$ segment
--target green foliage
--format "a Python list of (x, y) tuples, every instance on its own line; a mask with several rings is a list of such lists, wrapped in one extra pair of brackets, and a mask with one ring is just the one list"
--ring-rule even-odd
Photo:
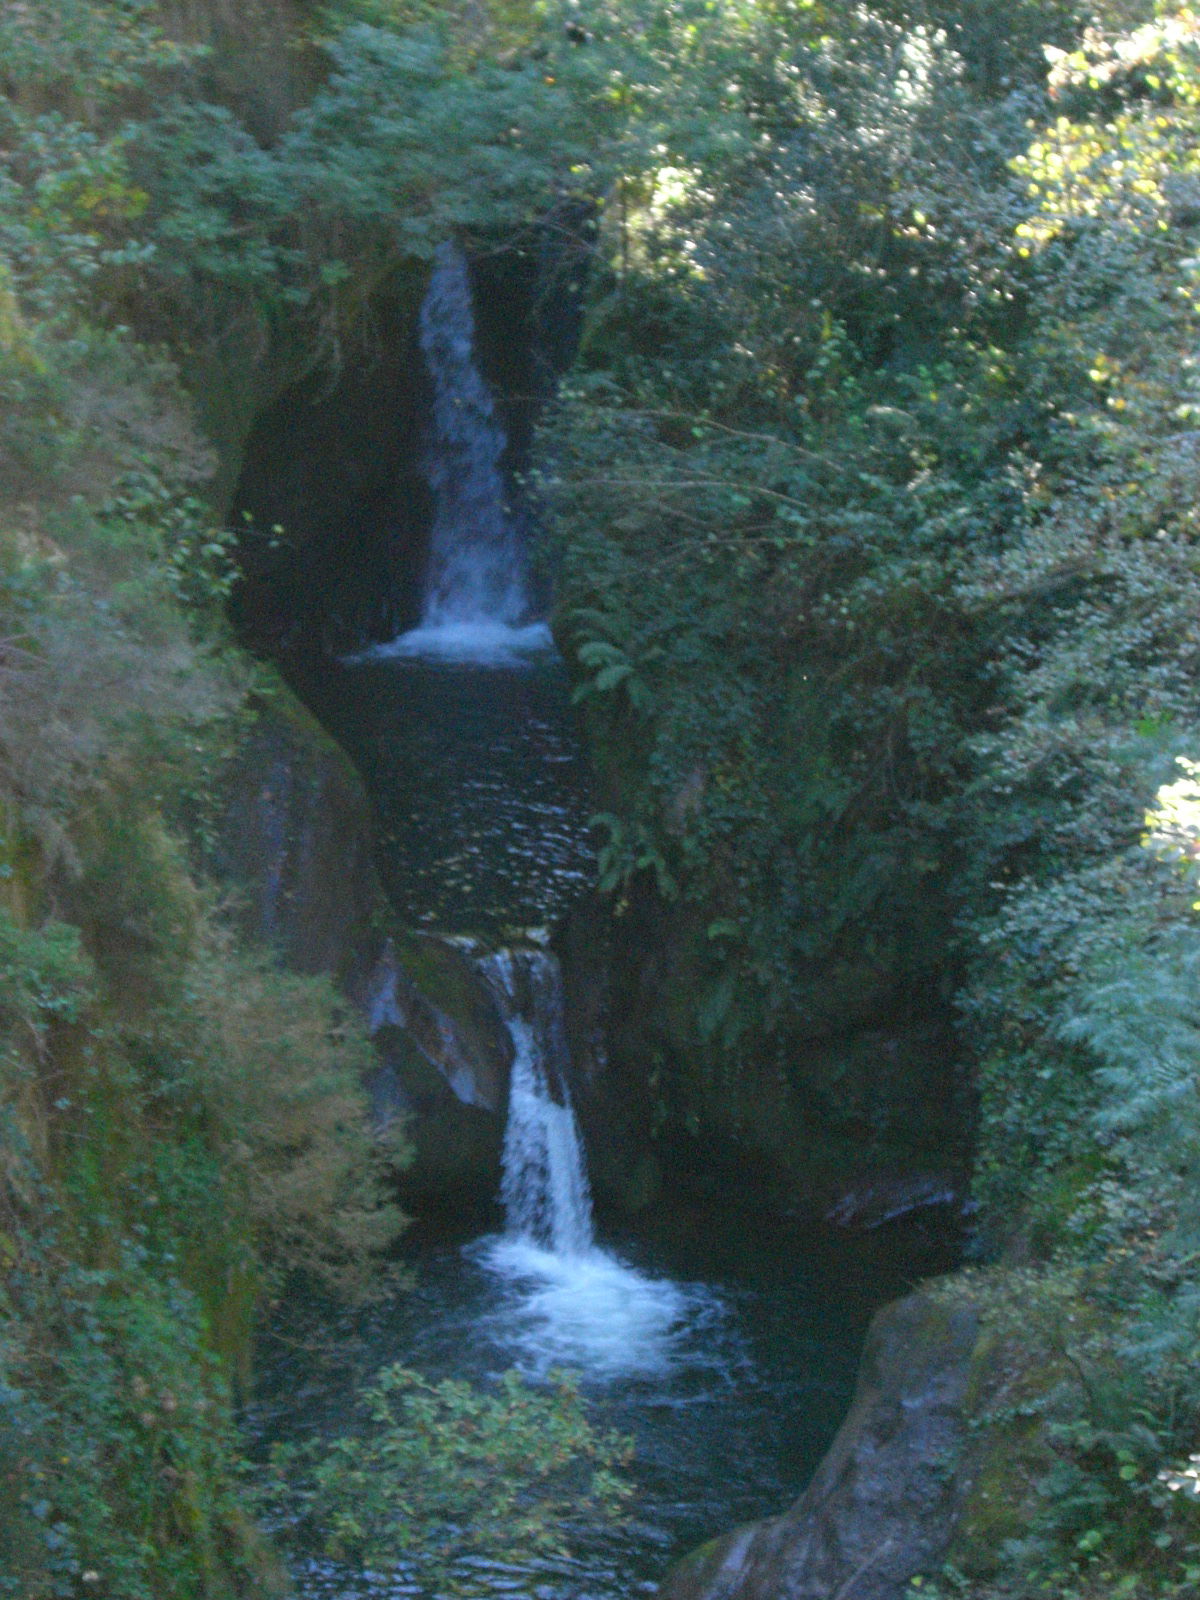
[(0, 1010), (11, 1023), (22, 1023), (31, 1028), (44, 1028), (53, 1017), (74, 1022), (92, 995), (94, 976), (92, 965), (81, 945), (80, 930), (68, 924), (51, 922), (34, 931), (21, 928), (5, 908), (0, 907)]
[[(746, 997), (761, 983), (760, 1019), (806, 1011), (806, 960), (869, 952), (902, 983), (934, 976), (903, 964), (950, 938), (953, 910), (1062, 850), (1096, 859), (1130, 841), (1147, 783), (1133, 720), (1187, 718), (1194, 585), (1165, 442), (1181, 399), (1179, 373), (1152, 366), (1183, 330), (1168, 289), (1187, 289), (1181, 236), (1150, 243), (1131, 266), (1109, 243), (1128, 229), (1118, 204), (1071, 255), (1027, 254), (1027, 162), (1010, 170), (1036, 90), (981, 105), (948, 41), (913, 19), (867, 19), (776, 54), (776, 117), (754, 167), (673, 150), (674, 169), (697, 174), (667, 206), (643, 205), (639, 249), (608, 239), (617, 275), (599, 292), (586, 345), (588, 370), (572, 383), (545, 435), (543, 488), (561, 597), (560, 623), (618, 800), (608, 806), (647, 862), (657, 852), (683, 890), (751, 932), (731, 955)], [(1082, 832), (1068, 768), (1094, 786)], [(1129, 538), (1133, 527), (1162, 529), (1156, 545)], [(1072, 694), (1096, 710), (1066, 721)]]
[[(286, 240), (214, 220), (214, 191), (232, 208), (253, 199), (251, 142), (217, 108), (196, 108), (191, 124), (173, 101), (193, 56), (163, 39), (148, 5), (8, 6), (0, 17), (6, 93), (0, 111), (0, 963), (0, 1592), (29, 1600), (90, 1593), (197, 1598), (277, 1592), (279, 1577), (243, 1507), (229, 1390), (245, 1374), (257, 1303), (297, 1271), (354, 1294), (389, 1280), (375, 1265), (401, 1223), (386, 1193), (386, 1174), (402, 1148), (374, 1140), (361, 1084), (367, 1041), (326, 982), (288, 977), (237, 945), (215, 915), (168, 820), (201, 804), (213, 753), (248, 681), (228, 643), (220, 610), (233, 580), (229, 541), (202, 498), (212, 465), (171, 362), (122, 327), (139, 294), (172, 278), (172, 240), (194, 253), (191, 284), (217, 279), (287, 304), (296, 280)], [(141, 182), (171, 124), (176, 165), (195, 163), (192, 233)], [(264, 159), (266, 223), (282, 216), (283, 199)]]
[(309, 364), (319, 355), (336, 361), (346, 326), (360, 313), (362, 294), (390, 271), (429, 257), (437, 241), (456, 231), (490, 238), (520, 235), (566, 190), (594, 192), (595, 137), (608, 119), (605, 74), (589, 53), (571, 47), (562, 25), (571, 7), (347, 6), (329, 8), (318, 26), (321, 69), (315, 93), (268, 145), (236, 110), (209, 99), (206, 54), (165, 40), (151, 5), (73, 0), (66, 7), (10, 7), (0, 22), (0, 49), (12, 93), (0, 103), (0, 273), (10, 272), (41, 312), (86, 307), (168, 341), (194, 365), (217, 353), (236, 364), (230, 329), (261, 350), (276, 339)]
[[(403, 1147), (372, 1137), (361, 1081), (368, 1041), (324, 981), (288, 977), (237, 946), (203, 906), (176, 849), (153, 827), (119, 829), (111, 818), (80, 844), (82, 896), (98, 894), (116, 922), (27, 926), (0, 913), (0, 1402), (21, 1447), (0, 1459), (0, 1547), (14, 1552), (0, 1568), (12, 1594), (40, 1600), (98, 1581), (126, 1595), (224, 1596), (267, 1588), (272, 1570), (242, 1509), (229, 1398), (230, 1379), (244, 1373), (255, 1305), (262, 1295), (300, 1271), (345, 1294), (376, 1290), (391, 1280), (377, 1260), (402, 1223), (386, 1192), (387, 1175)], [(113, 841), (136, 847), (106, 878)]]
[[(324, 72), (308, 103), (267, 141), (207, 93), (204, 61), (164, 40), (149, 5), (35, 2), (0, 15), (0, 798), (12, 823), (0, 934), (3, 1370), (1, 1396), (23, 1448), (0, 1447), (7, 1565), (33, 1595), (75, 1592), (93, 1569), (122, 1593), (216, 1594), (254, 1559), (233, 1510), (223, 1378), (205, 1351), (237, 1360), (256, 1292), (299, 1267), (355, 1289), (394, 1224), (355, 1084), (364, 1043), (325, 986), (282, 977), (222, 932), (162, 817), (242, 688), (216, 618), (233, 570), (199, 495), (206, 466), (170, 368), (113, 323), (170, 335), (194, 369), (269, 351), (335, 359), (371, 288), (452, 232), (490, 244), (521, 239), (564, 194), (600, 210), (584, 361), (543, 430), (540, 476), (563, 640), (603, 771), (601, 885), (627, 923), (663, 939), (679, 974), (668, 1008), (676, 1058), (655, 1057), (655, 1086), (682, 1127), (764, 1057), (802, 1094), (797, 1042), (947, 1004), (953, 991), (977, 1079), (981, 1236), (996, 1248), (1015, 1237), (1035, 1269), (988, 1292), (998, 1329), (1015, 1294), (1049, 1381), (1015, 1403), (1046, 1445), (1021, 1542), (1002, 1552), (978, 1593), (1183, 1594), (1196, 1542), (1183, 1492), (1195, 1430), (1196, 958), (1192, 848), (1160, 861), (1138, 839), (1173, 756), (1195, 756), (1200, 574), (1196, 564), (1194, 323), (1198, 70), (1192, 13), (1116, 2), (1085, 20), (1067, 0), (915, 0), (869, 8), (731, 0), (588, 0), (580, 5), (347, 0), (312, 19)], [(590, 1432), (571, 1393), (482, 1395), (392, 1371), (369, 1393), (367, 1432), (295, 1459), (310, 1511), (345, 1555), (443, 1574), (466, 1549), (547, 1542), (564, 1493), (586, 1481), (609, 1504), (621, 1447)], [(42, 1251), (67, 1286), (58, 1320), (42, 1314)], [(118, 1296), (133, 1309), (137, 1363), (111, 1338)], [(147, 1400), (166, 1393), (180, 1406), (178, 1440)], [(54, 1492), (22, 1500), (32, 1462)]]
[(154, 0), (120, 0), (100, 6), (92, 0), (31, 0), (5, 10), (2, 27), (4, 71), (28, 98), (66, 97), (76, 100), (87, 116), (97, 120), (108, 106), (131, 90), (142, 88), (151, 69), (173, 66), (186, 56), (179, 46), (166, 38), (156, 21)]
[(132, 95), (183, 59), (180, 49), (163, 39), (148, 4), (127, 0), (117, 5), (98, 5), (92, 0), (68, 0), (61, 6), (38, 3), (6, 7), (0, 19), (0, 57), (3, 61), (7, 92), (0, 102), (3, 153), (0, 157), (0, 259), (11, 268), (39, 311), (52, 313), (85, 297), (98, 273), (128, 266), (142, 254), (131, 227), (145, 208), (147, 196), (131, 182), (125, 153), (130, 135), (122, 114)]
[(474, 1556), (518, 1564), (532, 1555), (566, 1555), (572, 1528), (594, 1519), (616, 1517), (630, 1490), (619, 1469), (631, 1458), (631, 1443), (612, 1433), (597, 1431), (588, 1421), (574, 1385), (560, 1373), (546, 1391), (531, 1389), (513, 1371), (504, 1375), (493, 1393), (452, 1379), (435, 1384), (400, 1365), (383, 1369), (361, 1395), (364, 1429), (334, 1440), (282, 1448), (276, 1452), (274, 1494), (286, 1514), (302, 1517), (302, 1526), (335, 1558), (358, 1562), (377, 1572), (404, 1572), (425, 1588), (459, 1593), (471, 1580), (463, 1559)]
[(26, 1600), (51, 1600), (93, 1590), (141, 1600), (156, 1600), (165, 1593), (208, 1600), (247, 1592), (278, 1593), (277, 1577), (246, 1525), (237, 1499), (236, 1452), (225, 1373), (208, 1347), (196, 1300), (176, 1282), (151, 1279), (133, 1252), (115, 1269), (87, 1271), (64, 1261), (53, 1235), (40, 1230), (24, 1269), (0, 1291), (0, 1420), (17, 1450), (0, 1457), (0, 1551), (0, 1593)]
[(166, 1048), (173, 1093), (198, 1103), (207, 1135), (257, 1243), (263, 1273), (274, 1284), (300, 1270), (347, 1297), (384, 1292), (391, 1280), (379, 1257), (403, 1227), (403, 1217), (386, 1197), (389, 1175), (405, 1160), (406, 1148), (398, 1125), (383, 1134), (372, 1133), (362, 1082), (374, 1059), (364, 1028), (326, 980), (283, 975), (264, 955), (242, 952), (223, 929), (208, 923), (188, 967), (182, 1014), (156, 1049)]
[[(1190, 1356), (1195, 1341), (1194, 1306), (1188, 1330), (1162, 1291), (1170, 1276), (1151, 1236), (1141, 1234), (1133, 1263), (1129, 1249), (1107, 1271), (1062, 1259), (1057, 1264), (965, 1274), (940, 1291), (952, 1303), (970, 1302), (982, 1316), (987, 1374), (975, 1402), (974, 1483), (989, 1487), (968, 1511), (966, 1536), (959, 1534), (944, 1584), (923, 1582), (916, 1588), (932, 1595), (967, 1593), (989, 1600), (1059, 1594), (1078, 1598), (1121, 1593), (1141, 1600), (1190, 1594), (1200, 1567), (1200, 1523), (1186, 1477), (1167, 1465), (1186, 1451), (1198, 1397)], [(1155, 1294), (1136, 1303), (1148, 1271), (1159, 1275)]]
[(1002, 43), (1010, 8), (954, 5), (815, 15), (776, 48), (725, 157), (682, 119), (609, 209), (582, 364), (543, 431), (541, 480), (563, 640), (603, 771), (606, 888), (617, 911), (668, 944), (680, 972), (664, 1093), (681, 1126), (703, 1093), (728, 1096), (766, 1050), (802, 1083), (805, 1039), (860, 1019), (902, 1015), (911, 995), (955, 997), (978, 1104), (980, 1248), (1036, 1262), (1029, 1280), (1006, 1268), (983, 1298), (1009, 1306), (1024, 1343), (1017, 1370), (1046, 1369), (1045, 1385), (981, 1426), (1043, 1452), (1026, 1470), (1017, 1539), (947, 1594), (1182, 1595), (1194, 1589), (1198, 1529), (1181, 1489), (1200, 1414), (1196, 1384), (1196, 955), (1194, 842), (1185, 828), (1142, 849), (1145, 818), (1177, 755), (1195, 759), (1200, 599), (1196, 557), (1193, 335), (1198, 55), (1190, 10), (1114, 6), (1074, 38), (1069, 7), (1024, 6)]

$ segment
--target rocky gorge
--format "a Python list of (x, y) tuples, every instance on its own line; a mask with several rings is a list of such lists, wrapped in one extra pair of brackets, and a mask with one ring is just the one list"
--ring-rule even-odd
[[(643, 1544), (543, 1580), (650, 1588), (686, 1545), (713, 1535), (664, 1579), (664, 1600), (897, 1600), (910, 1594), (1184, 1596), (1196, 1560), (1187, 1484), (1193, 830), (1185, 792), (1194, 682), (1187, 374), (1172, 354), (1189, 316), (1186, 185), (1195, 39), (1188, 17), (1083, 28), (1068, 7), (879, 9), (721, 7), (705, 22), (645, 6), (624, 32), (602, 6), (427, 13), (421, 6), (133, 6), (114, 19), (80, 0), (64, 23), (37, 6), (14, 12), (0, 302), (5, 480), (0, 1001), (6, 1032), (1, 1228), (7, 1433), (0, 1592), (57, 1597), (99, 1580), (128, 1598), (260, 1594), (287, 1581), (231, 1488), (233, 1391), (247, 1384), (256, 1315), (302, 1276), (360, 1289), (398, 1238), (397, 1201), (428, 1228), (429, 1320), (379, 1337), (493, 1385), (502, 1358), (542, 1384), (556, 1353), (574, 1353), (590, 1401), (645, 1449)], [(1076, 211), (1050, 171), (1100, 101), (1130, 164)], [(691, 1511), (665, 1485), (691, 1471), (683, 1438), (645, 1422), (692, 1405), (715, 1422)], [(721, 1428), (746, 1461), (721, 1508)], [(1156, 250), (1142, 250), (1124, 204), (1153, 210)], [(770, 1241), (744, 1277), (728, 1232)], [(722, 1409), (725, 1382), (752, 1371), (743, 1412)], [(760, 1330), (774, 1319), (803, 1332), (783, 1354)], [(91, 57), (109, 63), (95, 100), (78, 75)], [(337, 1563), (299, 1581), (352, 1585)], [(965, 1230), (973, 1264), (948, 1275)]]

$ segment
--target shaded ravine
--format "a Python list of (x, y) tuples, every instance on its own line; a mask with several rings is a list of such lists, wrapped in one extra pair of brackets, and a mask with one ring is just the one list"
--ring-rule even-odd
[[(703, 1211), (660, 1203), (635, 1232), (597, 1225), (573, 1106), (561, 974), (545, 938), (591, 878), (587, 768), (572, 716), (566, 676), (531, 588), (524, 521), (509, 502), (502, 431), (474, 359), (469, 277), (458, 250), (440, 249), (421, 316), (421, 340), (435, 397), (425, 460), (435, 510), (422, 616), (405, 634), (326, 668), (305, 697), (355, 760), (377, 808), (382, 878), (401, 920), (431, 932), (463, 935), (512, 1045), (502, 1183), (503, 1228), (417, 1225), (406, 1252), (415, 1272), (414, 1290), (354, 1317), (310, 1304), (289, 1307), (274, 1332), (252, 1421), (262, 1442), (351, 1426), (355, 1385), (395, 1360), (427, 1373), (489, 1382), (512, 1367), (536, 1383), (561, 1366), (574, 1370), (597, 1422), (634, 1437), (636, 1498), (631, 1522), (620, 1530), (574, 1529), (572, 1560), (464, 1571), (471, 1593), (543, 1600), (612, 1600), (652, 1591), (672, 1563), (698, 1541), (739, 1522), (783, 1509), (815, 1467), (849, 1404), (861, 1342), (874, 1309), (950, 1259), (943, 1241), (915, 1224), (867, 1239), (768, 1222), (740, 1192)], [(378, 1580), (314, 1560), (295, 1573), (302, 1600), (421, 1592), (406, 1579)]]
[[(902, 1233), (850, 1236), (827, 1229), (794, 1229), (730, 1201), (720, 1208), (661, 1207), (637, 1233), (598, 1228), (589, 1194), (585, 1156), (570, 1103), (560, 975), (554, 955), (533, 946), (482, 955), (477, 962), (501, 1006), (514, 1049), (502, 1191), (503, 1227), (491, 1233), (418, 1224), (406, 1256), (415, 1272), (414, 1289), (357, 1316), (293, 1304), (266, 1351), (254, 1424), (261, 1443), (352, 1427), (354, 1390), (376, 1370), (399, 1360), (433, 1378), (468, 1378), (487, 1385), (512, 1368), (536, 1384), (563, 1367), (576, 1373), (593, 1421), (633, 1437), (635, 1500), (626, 1526), (571, 1529), (571, 1558), (498, 1565), (473, 1560), (458, 1573), (469, 1594), (515, 1600), (611, 1600), (653, 1592), (675, 1560), (716, 1531), (782, 1510), (816, 1467), (845, 1412), (870, 1314), (919, 1278), (951, 1264), (946, 1241), (912, 1221)], [(375, 1578), (314, 1558), (295, 1570), (299, 1600), (347, 1600), (423, 1593), (406, 1577)]]

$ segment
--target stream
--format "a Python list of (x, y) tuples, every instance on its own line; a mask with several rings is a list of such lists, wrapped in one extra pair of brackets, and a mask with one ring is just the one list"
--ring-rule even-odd
[[(382, 1366), (401, 1361), (430, 1377), (469, 1378), (486, 1385), (513, 1367), (535, 1384), (563, 1366), (576, 1373), (593, 1421), (634, 1438), (632, 1515), (620, 1529), (574, 1529), (571, 1559), (500, 1566), (477, 1562), (461, 1574), (467, 1593), (521, 1600), (621, 1600), (652, 1593), (672, 1563), (698, 1543), (743, 1521), (782, 1511), (803, 1487), (846, 1413), (866, 1325), (874, 1309), (952, 1261), (952, 1246), (918, 1219), (859, 1236), (771, 1221), (738, 1194), (703, 1208), (677, 1199), (656, 1205), (636, 1229), (596, 1219), (571, 1099), (561, 976), (543, 935), (591, 879), (587, 767), (574, 726), (565, 671), (533, 599), (521, 519), (507, 502), (503, 433), (474, 359), (469, 273), (459, 250), (441, 247), (421, 316), (421, 340), (435, 395), (425, 466), (435, 508), (423, 612), (413, 629), (330, 667), (305, 697), (358, 763), (374, 801), (381, 834), (380, 868), (397, 913), (413, 926), (476, 937), (476, 961), (514, 1046), (501, 1193), (496, 1213), (471, 1225), (418, 1221), (403, 1241), (413, 1287), (357, 1314), (309, 1301), (284, 1307), (264, 1349), (249, 1429), (259, 1445), (352, 1427), (354, 1390)], [(424, 1592), (405, 1577), (383, 1580), (313, 1558), (293, 1573), (301, 1600), (346, 1600)]]
[[(575, 1535), (570, 1563), (474, 1571), (471, 1593), (519, 1600), (622, 1600), (652, 1593), (671, 1565), (697, 1544), (742, 1522), (782, 1511), (794, 1500), (831, 1441), (850, 1401), (861, 1346), (871, 1312), (922, 1277), (952, 1265), (947, 1243), (916, 1228), (899, 1236), (848, 1236), (765, 1221), (760, 1213), (668, 1206), (637, 1232), (601, 1229), (595, 1250), (576, 1260), (541, 1253), (503, 1234), (416, 1225), (405, 1242), (416, 1286), (368, 1312), (331, 1318), (318, 1307), (294, 1308), (265, 1355), (255, 1426), (266, 1437), (293, 1437), (313, 1429), (346, 1430), (355, 1386), (398, 1359), (433, 1378), (452, 1376), (487, 1382), (513, 1366), (532, 1379), (560, 1362), (580, 1373), (591, 1420), (634, 1437), (634, 1496), (629, 1523), (614, 1533), (597, 1527)], [(415, 1583), (372, 1581), (327, 1561), (312, 1560), (295, 1572), (299, 1600), (347, 1600), (422, 1593)]]

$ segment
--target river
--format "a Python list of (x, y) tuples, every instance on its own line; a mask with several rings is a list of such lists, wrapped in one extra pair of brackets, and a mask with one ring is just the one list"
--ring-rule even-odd
[[(791, 1225), (754, 1210), (748, 1193), (700, 1207), (679, 1196), (655, 1206), (636, 1228), (594, 1216), (585, 1155), (571, 1105), (561, 977), (543, 936), (590, 879), (587, 767), (572, 718), (567, 681), (534, 595), (522, 528), (502, 467), (505, 440), (474, 359), (469, 274), (460, 251), (440, 249), (420, 322), (434, 394), (426, 467), (435, 509), (422, 617), (400, 637), (330, 666), (306, 697), (354, 758), (374, 799), (381, 835), (380, 866), (395, 909), (413, 927), (469, 934), (514, 1046), (502, 1191), (494, 1214), (450, 1226), (418, 1221), (404, 1247), (414, 1286), (367, 1311), (353, 1314), (308, 1300), (285, 1307), (267, 1340), (249, 1425), (259, 1444), (353, 1427), (355, 1389), (381, 1367), (399, 1361), (433, 1378), (452, 1376), (488, 1385), (513, 1367), (537, 1384), (556, 1366), (575, 1371), (594, 1420), (633, 1437), (636, 1494), (625, 1526), (576, 1529), (569, 1561), (467, 1567), (459, 1574), (467, 1593), (521, 1600), (620, 1600), (652, 1592), (672, 1562), (697, 1543), (740, 1522), (783, 1510), (803, 1487), (847, 1410), (864, 1333), (873, 1309), (951, 1262), (952, 1244), (917, 1219), (865, 1236)], [(314, 1558), (294, 1572), (301, 1600), (421, 1594), (417, 1577), (378, 1579)]]

